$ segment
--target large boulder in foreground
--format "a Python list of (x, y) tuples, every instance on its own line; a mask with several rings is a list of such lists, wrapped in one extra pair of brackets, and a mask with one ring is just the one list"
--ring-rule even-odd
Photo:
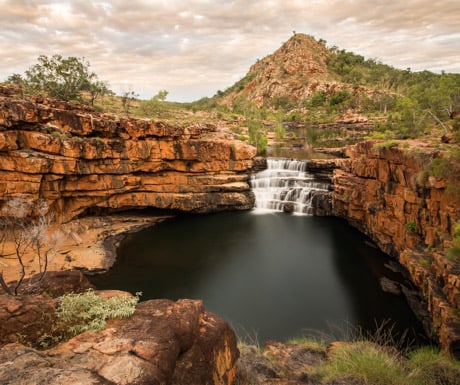
[(174, 302), (167, 300), (150, 300), (137, 305), (135, 314), (129, 319), (108, 321), (107, 328), (97, 333), (86, 332), (55, 348), (43, 352), (17, 344), (6, 345), (0, 351), (0, 383), (14, 385), (50, 384), (59, 385), (75, 384), (84, 385), (105, 384), (109, 385), (146, 384), (232, 384), (235, 375), (238, 356), (235, 335), (226, 322), (219, 317), (204, 310), (202, 302), (197, 300), (181, 300)]

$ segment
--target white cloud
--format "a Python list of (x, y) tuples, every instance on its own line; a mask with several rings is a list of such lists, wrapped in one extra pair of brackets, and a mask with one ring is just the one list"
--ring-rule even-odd
[(401, 68), (410, 67), (414, 70), (426, 70), (460, 72), (460, 45), (458, 19), (460, 4), (459, 0), (407, 0), (403, 2), (380, 0), (289, 0), (283, 1), (265, 0), (203, 1), (157, 0), (153, 1), (133, 0), (96, 1), (86, 0), (0, 0), (0, 23), (2, 30), (0, 37), (0, 51), (4, 53), (0, 66), (0, 80), (15, 72), (21, 73), (34, 63), (39, 54), (85, 57), (99, 77), (109, 81), (115, 91), (128, 84), (143, 97), (150, 97), (162, 87), (170, 91), (169, 100), (191, 100), (214, 94), (219, 89), (224, 89), (246, 73), (255, 60), (272, 52), (291, 36), (293, 30), (310, 34), (328, 41), (328, 45), (335, 45)]

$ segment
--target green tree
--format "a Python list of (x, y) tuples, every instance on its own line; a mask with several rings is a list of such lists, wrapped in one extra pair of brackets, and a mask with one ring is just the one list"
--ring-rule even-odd
[[(89, 71), (89, 63), (84, 60), (84, 58), (70, 57), (64, 58), (60, 55), (54, 55), (50, 57), (42, 55), (37, 58), (38, 63), (29, 68), (25, 73), (24, 82), (27, 88), (34, 92), (44, 92), (50, 96), (67, 101), (79, 99), (83, 91), (89, 91), (93, 89), (92, 100), (94, 95), (100, 95), (102, 89), (108, 89), (104, 83), (105, 88), (101, 88), (101, 82), (98, 81), (95, 73)], [(94, 92), (95, 88), (99, 91)]]
[(91, 107), (92, 106), (94, 106), (94, 102), (98, 99), (101, 98), (106, 95), (113, 95), (113, 91), (110, 90), (106, 82), (105, 82), (97, 80), (96, 81), (90, 82), (87, 87), (87, 90), (89, 94), (89, 99)]
[(154, 97), (153, 95), (152, 100), (164, 102), (162, 101), (165, 101), (167, 97), (167, 95), (170, 93), (166, 90), (163, 89), (159, 91), (158, 92)]
[(132, 103), (139, 95), (134, 92), (133, 90), (122, 91), (121, 98), (122, 108), (128, 118), (130, 113), (130, 112), (132, 105)]
[(24, 80), (22, 76), (22, 75), (14, 73), (8, 77), (6, 81), (16, 86), (20, 90), (21, 96), (23, 96), (24, 90)]

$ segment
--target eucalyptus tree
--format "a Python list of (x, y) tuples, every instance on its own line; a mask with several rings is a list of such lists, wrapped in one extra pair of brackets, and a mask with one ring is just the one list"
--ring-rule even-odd
[[(85, 92), (89, 97), (90, 102), (93, 106), (95, 100), (100, 97), (111, 92), (108, 87), (107, 83), (100, 81), (95, 73), (90, 71), (90, 64), (83, 58), (79, 58), (71, 56), (65, 58), (58, 54), (49, 57), (45, 55), (40, 55), (37, 59), (37, 63), (33, 65), (27, 70), (22, 78), (22, 82), (27, 91), (35, 93), (44, 93), (52, 97), (67, 101), (72, 100), (80, 100)], [(18, 81), (18, 75), (14, 73), (14, 79), (17, 84)]]

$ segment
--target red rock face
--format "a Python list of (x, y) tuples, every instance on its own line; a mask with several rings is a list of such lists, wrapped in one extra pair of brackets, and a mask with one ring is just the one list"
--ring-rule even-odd
[(194, 124), (179, 127), (147, 120), (119, 119), (96, 113), (61, 102), (36, 98), (31, 101), (0, 96), (0, 207), (7, 198), (21, 195), (30, 200), (44, 198), (61, 221), (67, 221), (87, 212), (100, 209), (109, 210), (121, 210), (145, 208), (169, 209), (194, 212), (208, 212), (229, 209), (250, 209), (253, 205), (253, 196), (247, 182), (247, 172), (252, 167), (256, 149), (244, 143), (227, 139), (217, 131), (215, 126)]
[(349, 148), (347, 152), (349, 159), (340, 160), (340, 167), (334, 171), (333, 212), (338, 216), (348, 219), (350, 223), (372, 238), (384, 252), (396, 257), (408, 269), (413, 281), (420, 289), (427, 302), (427, 307), (432, 319), (434, 328), (444, 348), (460, 357), (460, 283), (458, 267), (444, 256), (452, 238), (454, 223), (460, 219), (460, 205), (452, 195), (446, 194), (444, 182), (432, 178), (427, 181), (420, 177), (427, 160), (437, 156), (439, 150), (425, 146), (421, 143), (412, 143), (409, 148), (396, 147), (379, 149), (374, 142), (364, 142)]
[[(228, 385), (232, 384), (236, 373), (236, 364), (239, 354), (234, 333), (225, 321), (213, 314), (205, 311), (201, 302), (197, 300), (182, 300), (175, 302), (167, 300), (150, 300), (137, 305), (134, 315), (126, 319), (109, 321), (106, 329), (98, 332), (86, 332), (55, 348), (44, 351), (40, 351), (17, 344), (9, 344), (0, 349), (0, 383), (5, 384), (115, 384), (122, 385), (133, 384)], [(34, 297), (17, 298), (0, 296), (0, 300), (7, 299), (5, 312), (17, 321), (31, 320), (37, 312), (38, 305), (51, 303), (50, 311), (54, 310), (52, 300)]]

